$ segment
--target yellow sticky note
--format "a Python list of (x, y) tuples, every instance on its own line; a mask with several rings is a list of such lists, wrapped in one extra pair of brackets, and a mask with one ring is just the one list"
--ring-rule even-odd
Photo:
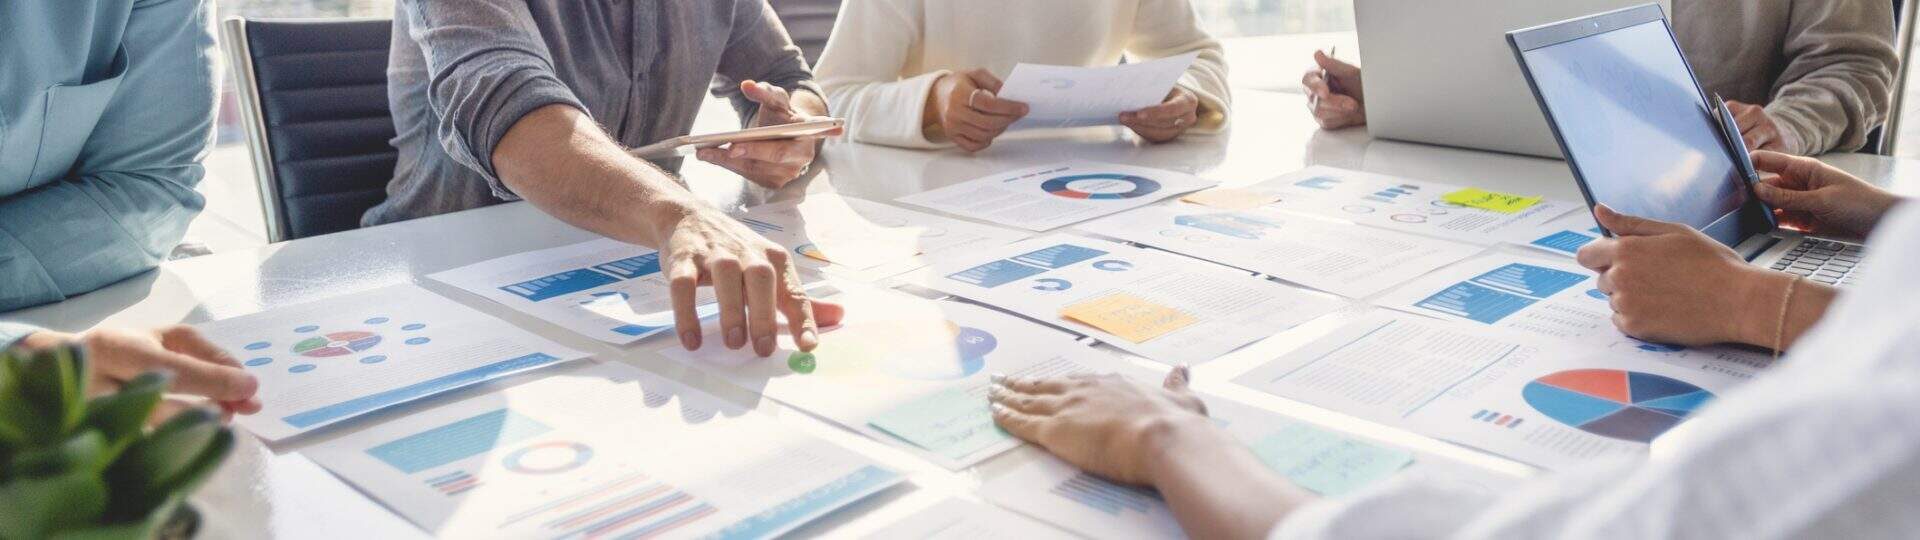
[(1537, 196), (1531, 197), (1489, 191), (1476, 188), (1467, 188), (1444, 195), (1442, 199), (1446, 202), (1508, 214), (1515, 213), (1535, 205), (1542, 201), (1542, 197)]
[(1186, 195), (1180, 199), (1185, 202), (1235, 211), (1248, 210), (1267, 205), (1280, 199), (1280, 195), (1241, 188), (1216, 188)]
[(1177, 309), (1169, 307), (1126, 293), (1115, 293), (1066, 306), (1061, 312), (1061, 317), (1083, 323), (1135, 343), (1143, 343), (1198, 322), (1197, 318)]

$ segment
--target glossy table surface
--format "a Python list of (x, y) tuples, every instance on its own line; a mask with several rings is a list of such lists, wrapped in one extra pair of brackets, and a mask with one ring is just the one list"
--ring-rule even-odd
[[(798, 531), (799, 535), (855, 536), (868, 533), (950, 496), (968, 496), (981, 481), (1005, 473), (1037, 456), (1034, 448), (1020, 448), (966, 471), (952, 472), (671, 362), (652, 351), (672, 341), (654, 338), (626, 348), (602, 344), (424, 278), (427, 274), (505, 255), (590, 239), (592, 235), (554, 220), (522, 202), (391, 225), (172, 262), (157, 271), (69, 301), (0, 316), (60, 330), (78, 331), (101, 325), (148, 326), (219, 319), (400, 283), (415, 282), (471, 307), (595, 355), (598, 360), (625, 362), (681, 380), (863, 453), (908, 473), (912, 484), (889, 490)], [(1248, 184), (1310, 165), (1325, 165), (1579, 201), (1579, 192), (1561, 161), (1369, 139), (1363, 128), (1324, 133), (1313, 126), (1300, 95), (1243, 90), (1236, 95), (1232, 129), (1222, 135), (1189, 137), (1167, 145), (1144, 145), (1116, 128), (1010, 135), (980, 154), (917, 151), (839, 143), (828, 144), (821, 173), (778, 190), (764, 190), (705, 164), (689, 164), (683, 174), (691, 188), (712, 203), (728, 209), (829, 191), (881, 201), (1010, 169), (1078, 158), (1186, 171), (1231, 184)], [(207, 517), (207, 537), (388, 538), (426, 534), (298, 454), (302, 448), (407, 412), (402, 408), (273, 448), (247, 439), (196, 500)], [(1195, 369), (1199, 390), (1416, 450), (1423, 468), (1498, 482), (1531, 473), (1527, 467), (1464, 448), (1226, 384), (1228, 379), (1333, 328), (1356, 308), (1298, 327)], [(1920, 184), (1920, 164), (1874, 156), (1842, 155), (1828, 161), (1907, 194)], [(435, 404), (539, 378), (535, 373), (427, 400)]]

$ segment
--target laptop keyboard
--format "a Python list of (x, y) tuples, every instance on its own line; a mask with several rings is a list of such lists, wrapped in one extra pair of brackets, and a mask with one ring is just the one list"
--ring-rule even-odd
[(1840, 286), (1850, 285), (1860, 274), (1862, 263), (1862, 246), (1815, 239), (1806, 239), (1770, 267), (1775, 270), (1802, 276), (1819, 283)]

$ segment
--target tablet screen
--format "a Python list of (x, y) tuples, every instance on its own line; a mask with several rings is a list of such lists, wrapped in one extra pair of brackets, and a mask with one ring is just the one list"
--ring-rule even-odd
[(1749, 190), (1719, 133), (1719, 127), (1665, 23), (1655, 20), (1523, 52), (1536, 89), (1592, 199), (1625, 214), (1687, 224), (1702, 230), (1738, 212), (1747, 201)]

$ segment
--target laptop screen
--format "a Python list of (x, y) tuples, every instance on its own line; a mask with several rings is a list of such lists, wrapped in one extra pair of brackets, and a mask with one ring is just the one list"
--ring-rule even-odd
[[(1521, 52), (1535, 89), (1591, 199), (1629, 215), (1687, 224), (1702, 230), (1741, 210), (1750, 193), (1720, 134), (1712, 113), (1665, 22), (1657, 19)], [(1739, 238), (1722, 238), (1721, 242), (1734, 243)]]

